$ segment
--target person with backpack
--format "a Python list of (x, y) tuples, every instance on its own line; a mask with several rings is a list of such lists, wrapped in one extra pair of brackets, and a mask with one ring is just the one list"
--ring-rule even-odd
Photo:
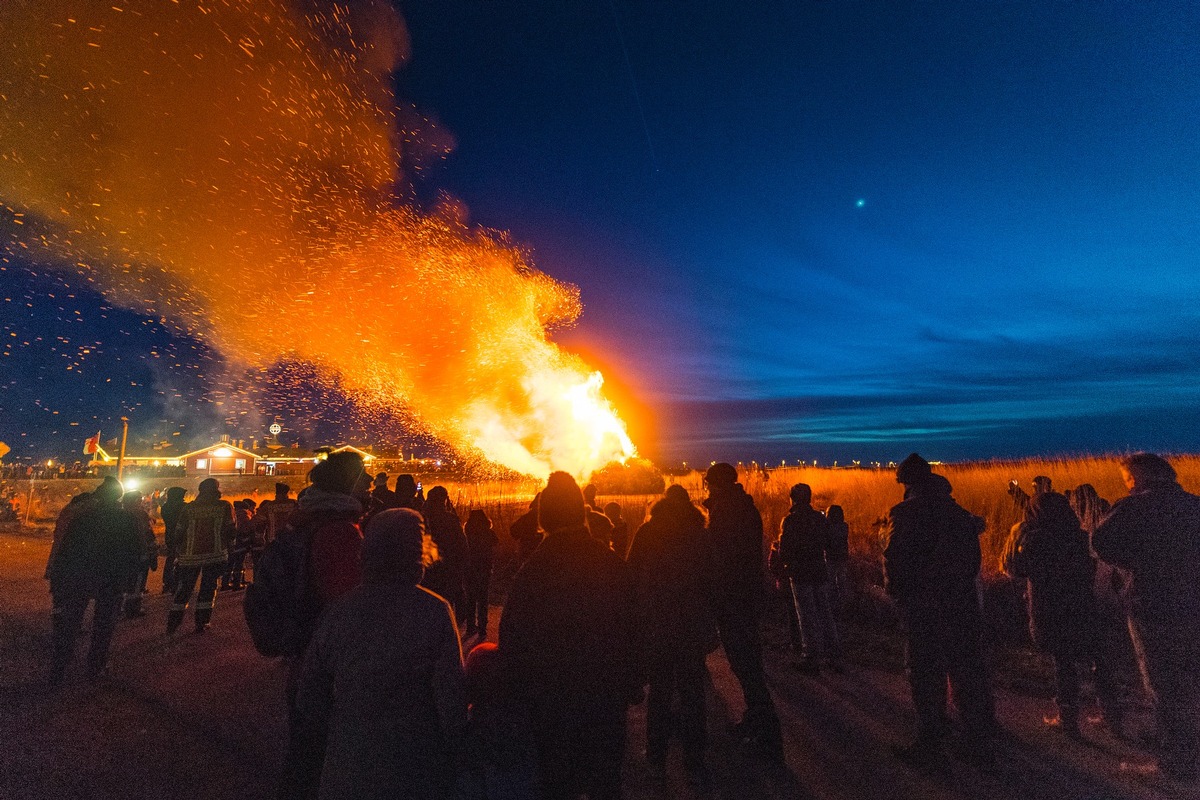
[(197, 499), (184, 506), (177, 524), (180, 546), (177, 560), (178, 568), (178, 584), (167, 620), (167, 634), (172, 635), (181, 625), (193, 593), (196, 592), (195, 619), (195, 633), (203, 633), (211, 621), (218, 582), (225, 570), (228, 559), (228, 549), (235, 535), (234, 513), (230, 502), (222, 500), (218, 480), (209, 477), (199, 483)]
[(830, 538), (830, 528), (827, 518), (811, 506), (812, 492), (810, 485), (800, 483), (790, 487), (791, 509), (782, 522), (778, 550), (783, 570), (788, 579), (801, 635), (801, 652), (798, 668), (809, 674), (819, 674), (822, 660), (827, 659), (833, 671), (841, 671), (841, 643), (830, 602), (829, 577), (826, 559)]
[(280, 800), (314, 796), (320, 768), (320, 744), (301, 732), (296, 702), (305, 654), (323, 608), (354, 589), (361, 581), (362, 536), (358, 523), (364, 509), (354, 495), (365, 474), (363, 458), (355, 452), (333, 453), (309, 472), (310, 486), (301, 494), (297, 508), (275, 542), (266, 549), (245, 602), (246, 619), (256, 646), (265, 655), (286, 656), (289, 668), (285, 691), (288, 711), (289, 740), (279, 791)]
[(947, 682), (952, 688), (967, 737), (967, 757), (981, 763), (991, 762), (990, 738), (996, 727), (993, 699), (982, 651), (982, 617), (976, 585), (981, 563), (980, 536), (985, 528), (984, 520), (959, 506), (952, 497), (950, 481), (932, 472), (931, 464), (914, 452), (898, 466), (895, 480), (906, 487), (904, 500), (890, 510), (886, 529), (887, 545), (884, 552), (885, 589), (895, 601), (906, 630), (909, 678), (917, 719), (916, 741), (898, 750), (896, 755), (921, 770), (936, 771), (944, 766), (943, 740), (949, 735)]

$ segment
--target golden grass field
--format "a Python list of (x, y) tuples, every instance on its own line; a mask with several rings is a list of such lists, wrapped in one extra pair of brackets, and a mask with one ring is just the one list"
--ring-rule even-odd
[[(1111, 503), (1127, 494), (1119, 473), (1119, 455), (945, 464), (934, 468), (952, 482), (956, 501), (988, 522), (983, 539), (984, 573), (995, 573), (999, 556), (1011, 526), (1018, 521), (1017, 509), (1006, 491), (1009, 480), (1016, 479), (1029, 492), (1034, 475), (1048, 475), (1059, 492), (1090, 482)], [(832, 504), (842, 505), (851, 529), (851, 551), (863, 556), (876, 556), (881, 552), (880, 527), (889, 508), (901, 500), (903, 491), (890, 470), (813, 467), (783, 467), (741, 471), (740, 481), (754, 497), (763, 517), (768, 537), (776, 535), (789, 507), (788, 492), (793, 484), (803, 482), (813, 487), (815, 508), (823, 510)], [(507, 532), (512, 521), (524, 511), (540, 484), (531, 480), (466, 482), (442, 481), (463, 518), (471, 508), (483, 508), (492, 520), (504, 546), (511, 546)], [(94, 481), (39, 481), (34, 488), (34, 520), (48, 525), (72, 493), (93, 488)], [(625, 495), (608, 497), (601, 495), (598, 503), (617, 501), (633, 531), (645, 520), (657, 495)], [(265, 500), (275, 480), (248, 478), (223, 481), (227, 500), (251, 496)], [(1200, 455), (1184, 455), (1171, 458), (1182, 484), (1189, 492), (1200, 493)], [(683, 485), (697, 502), (704, 497), (702, 473), (694, 472), (681, 477), (669, 477), (667, 481)], [(162, 479), (163, 486), (144, 487), (148, 490), (175, 483), (193, 491), (198, 479)], [(28, 481), (13, 487), (17, 492), (28, 492)], [(302, 479), (292, 480), (295, 489), (302, 485)], [(434, 483), (427, 479), (426, 490)]]

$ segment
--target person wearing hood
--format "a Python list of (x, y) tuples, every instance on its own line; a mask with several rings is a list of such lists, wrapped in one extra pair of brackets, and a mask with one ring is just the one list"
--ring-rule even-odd
[(709, 514), (708, 530), (713, 563), (715, 612), (721, 641), (731, 668), (742, 688), (746, 709), (744, 717), (735, 727), (738, 738), (773, 761), (783, 762), (783, 749), (780, 722), (768, 689), (764, 670), (760, 621), (765, 605), (764, 533), (762, 519), (753, 499), (737, 481), (737, 471), (732, 465), (723, 462), (711, 465), (705, 476), (709, 494), (704, 504)]
[(826, 559), (831, 539), (831, 527), (826, 517), (812, 507), (812, 489), (801, 482), (790, 489), (791, 509), (782, 522), (778, 548), (779, 558), (789, 582), (801, 638), (800, 669), (811, 674), (818, 674), (822, 660), (828, 659), (834, 671), (841, 671), (841, 643), (833, 613), (829, 589), (829, 574)]
[(121, 506), (121, 485), (110, 476), (94, 491), (88, 504), (75, 515), (64, 534), (55, 557), (49, 567), (50, 590), (53, 598), (53, 654), (50, 681), (52, 685), (60, 685), (74, 656), (75, 646), (88, 605), (94, 602), (91, 642), (87, 659), (87, 675), (92, 681), (101, 676), (107, 664), (109, 648), (120, 612), (122, 595), (131, 574), (136, 570), (144, 555), (145, 545), (139, 536), (134, 518)]
[(1030, 501), (1024, 522), (1020, 523), (1006, 548), (1001, 567), (1007, 575), (1027, 583), (1026, 597), (1032, 638), (1036, 646), (1051, 656), (1055, 663), (1057, 718), (1046, 718), (1047, 724), (1056, 725), (1069, 737), (1081, 738), (1079, 663), (1092, 663), (1095, 643), (1095, 608), (1092, 590), (1094, 567), (1087, 536), (1065, 497), (1055, 492), (1037, 494)]
[(933, 473), (930, 464), (914, 452), (899, 465), (895, 479), (906, 487), (904, 501), (892, 508), (888, 516), (884, 565), (886, 589), (897, 605), (906, 629), (909, 678), (917, 717), (917, 733), (913, 745), (898, 750), (898, 755), (921, 768), (939, 767), (943, 756), (943, 740), (949, 734), (947, 681), (951, 687), (968, 738), (966, 756), (985, 763), (991, 759), (990, 738), (996, 727), (991, 690), (982, 652), (982, 620), (976, 584), (981, 564), (980, 538), (985, 522), (953, 501), (949, 480)]
[[(297, 508), (287, 523), (288, 528), (303, 535), (308, 544), (308, 561), (305, 616), (310, 626), (302, 635), (306, 648), (324, 608), (359, 585), (362, 576), (361, 558), (363, 541), (358, 522), (363, 513), (363, 505), (353, 496), (365, 476), (364, 461), (359, 454), (349, 451), (330, 454), (309, 472), (310, 485), (300, 495)], [(288, 709), (289, 741), (284, 763), (279, 795), (280, 799), (310, 797), (315, 784), (314, 770), (319, 771), (320, 762), (313, 759), (311, 742), (304, 739), (300, 728), (296, 702), (304, 656), (303, 647), (301, 652), (289, 658), (289, 668), (285, 691)]]
[(1200, 755), (1200, 602), (1200, 497), (1187, 492), (1178, 484), (1175, 470), (1162, 456), (1140, 452), (1121, 460), (1121, 473), (1130, 495), (1116, 502), (1108, 516), (1098, 526), (1091, 542), (1100, 559), (1129, 572), (1132, 629), (1140, 645), (1149, 682), (1157, 697), (1157, 768), (1169, 778), (1190, 784), (1198, 780), (1197, 759)]
[(652, 508), (650, 518), (638, 530), (628, 557), (634, 588), (640, 663), (648, 683), (646, 759), (653, 771), (663, 775), (672, 725), (671, 704), (676, 693), (680, 699), (676, 726), (684, 749), (684, 764), (691, 780), (702, 784), (708, 782), (705, 760), (705, 683), (707, 676), (706, 655), (718, 645), (711, 593), (709, 538), (703, 515), (693, 504), (684, 488), (674, 484)]
[(196, 592), (195, 619), (195, 631), (200, 634), (207, 629), (212, 616), (218, 582), (224, 573), (228, 559), (228, 550), (236, 533), (234, 512), (231, 503), (222, 499), (218, 480), (208, 477), (199, 484), (197, 498), (184, 506), (177, 524), (180, 541), (180, 548), (177, 559), (178, 571), (178, 585), (167, 619), (167, 634), (174, 634), (182, 623), (192, 596)]
[(626, 731), (626, 704), (640, 695), (633, 656), (632, 593), (625, 564), (607, 545), (592, 538), (586, 524), (586, 506), (577, 482), (566, 472), (552, 472), (539, 501), (539, 523), (548, 534), (515, 577), (500, 624), (499, 647), (505, 658), (508, 683), (529, 712), (536, 741), (542, 798), (564, 799), (586, 794), (593, 800), (607, 800), (621, 797), (621, 771)]
[(444, 599), (419, 586), (427, 551), (421, 516), (410, 509), (381, 511), (370, 521), (362, 547), (362, 583), (328, 606), (308, 648), (296, 703), (301, 735), (307, 749), (321, 762), (316, 795), (321, 800), (389, 800), (393, 798), (448, 798), (454, 783), (455, 749), (467, 724), (467, 708), (461, 648), (451, 608)]
[(163, 583), (162, 594), (174, 594), (178, 587), (177, 562), (180, 546), (178, 522), (185, 505), (186, 490), (181, 487), (171, 487), (166, 490), (166, 498), (161, 507), (160, 514), (164, 524), (164, 544), (166, 552), (163, 565)]

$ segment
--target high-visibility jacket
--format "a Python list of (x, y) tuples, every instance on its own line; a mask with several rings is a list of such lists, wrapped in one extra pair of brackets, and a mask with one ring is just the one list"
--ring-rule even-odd
[(232, 506), (228, 501), (199, 499), (185, 505), (178, 520), (176, 535), (181, 543), (177, 563), (181, 567), (198, 567), (226, 563), (228, 556), (227, 549), (234, 537), (236, 530)]

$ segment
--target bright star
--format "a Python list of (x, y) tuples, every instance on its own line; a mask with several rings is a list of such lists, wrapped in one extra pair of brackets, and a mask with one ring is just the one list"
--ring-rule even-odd
[(865, 207), (866, 202), (864, 198), (859, 198), (855, 204), (857, 208), (861, 208)]

